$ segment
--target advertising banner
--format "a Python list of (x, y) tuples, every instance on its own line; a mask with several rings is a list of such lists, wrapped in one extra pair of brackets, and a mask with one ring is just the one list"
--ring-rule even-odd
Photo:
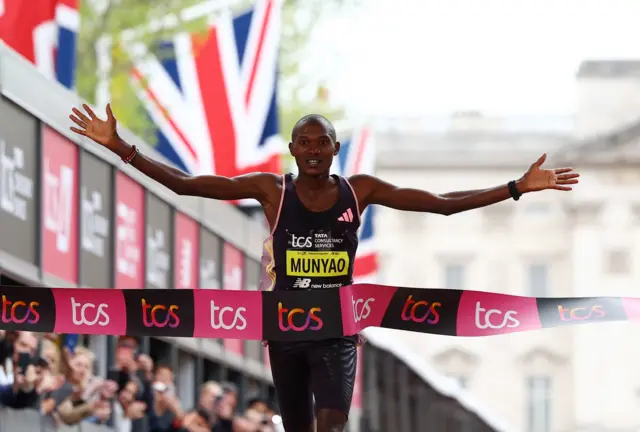
[(116, 173), (116, 185), (115, 234), (116, 238), (115, 255), (115, 284), (117, 289), (144, 288), (145, 283), (144, 264), (144, 246), (145, 242), (144, 219), (145, 192), (142, 186), (121, 172)]
[(200, 288), (205, 289), (221, 289), (222, 285), (221, 258), (221, 252), (222, 242), (220, 238), (205, 228), (201, 227), (200, 232)]
[(113, 286), (113, 244), (112, 240), (113, 196), (113, 174), (112, 167), (89, 153), (82, 151), (80, 158), (80, 280), (80, 285), (99, 288), (109, 287)]
[(38, 264), (37, 247), (38, 236), (37, 232), (36, 191), (35, 179), (37, 178), (38, 144), (40, 132), (37, 120), (25, 111), (0, 96), (0, 248), (14, 256), (32, 264)]
[(171, 253), (172, 233), (172, 216), (171, 207), (151, 193), (147, 191), (146, 198), (146, 285), (149, 288), (160, 288), (165, 289), (170, 288), (172, 281), (171, 273), (172, 269), (172, 257)]
[(175, 216), (174, 258), (175, 268), (174, 284), (177, 289), (193, 289), (199, 286), (198, 276), (199, 236), (199, 227), (197, 222), (183, 213), (176, 211)]
[(43, 125), (42, 132), (42, 243), (42, 264), (44, 272), (74, 284), (78, 284), (78, 166), (78, 147), (73, 143), (46, 125)]

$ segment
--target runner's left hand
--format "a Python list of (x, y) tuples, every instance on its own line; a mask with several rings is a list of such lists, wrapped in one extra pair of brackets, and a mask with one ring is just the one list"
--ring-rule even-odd
[(545, 161), (547, 156), (545, 152), (536, 162), (531, 165), (529, 169), (518, 182), (517, 188), (522, 193), (538, 191), (549, 189), (564, 191), (569, 191), (573, 189), (570, 185), (578, 183), (579, 173), (573, 172), (573, 168), (568, 167), (553, 169), (542, 169), (541, 167)]

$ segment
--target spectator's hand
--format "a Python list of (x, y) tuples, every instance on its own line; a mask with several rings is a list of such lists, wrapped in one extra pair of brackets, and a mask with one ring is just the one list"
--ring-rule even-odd
[(39, 384), (37, 390), (38, 394), (45, 394), (53, 391), (59, 387), (64, 379), (62, 376), (56, 376), (52, 375), (49, 371), (45, 371)]
[(21, 390), (27, 392), (31, 392), (35, 387), (38, 376), (35, 365), (29, 365), (26, 370), (24, 376), (23, 374), (24, 379), (22, 383)]
[(175, 395), (171, 394), (165, 394), (164, 397), (166, 406), (178, 417), (182, 417), (182, 411), (181, 404), (179, 400)]
[(135, 358), (131, 357), (130, 358), (126, 358), (122, 360), (121, 367), (123, 370), (130, 373), (135, 372), (138, 370), (138, 364)]
[(111, 407), (108, 401), (101, 400), (97, 400), (92, 403), (92, 414), (98, 418), (101, 422), (106, 421), (110, 418), (111, 414)]
[(134, 401), (128, 405), (125, 412), (125, 416), (130, 419), (135, 420), (142, 418), (145, 414), (147, 407), (145, 403), (140, 401)]
[(41, 414), (46, 415), (47, 415), (51, 414), (56, 406), (56, 402), (55, 399), (50, 397), (42, 401), (40, 405), (40, 410)]
[(108, 380), (103, 382), (101, 390), (101, 398), (107, 400), (112, 399), (115, 395), (118, 390), (118, 383), (112, 380)]
[(183, 428), (190, 432), (210, 432), (211, 428), (203, 422), (199, 415), (193, 412), (190, 412), (183, 417), (182, 424)]
[(101, 391), (104, 385), (105, 381), (102, 377), (93, 377), (86, 382), (79, 385), (79, 387), (83, 390), (82, 397), (84, 400), (88, 400), (92, 399), (95, 395)]
[(258, 422), (253, 421), (247, 418), (239, 417), (235, 417), (233, 421), (232, 427), (234, 432), (253, 432), (259, 430), (260, 426)]
[(172, 412), (178, 417), (182, 417), (182, 410), (180, 402), (175, 395), (168, 392), (156, 392), (155, 397), (158, 403), (161, 407), (169, 409)]
[(150, 356), (143, 354), (139, 354), (137, 361), (137, 365), (139, 369), (143, 372), (147, 380), (151, 380), (152, 378), (154, 363)]

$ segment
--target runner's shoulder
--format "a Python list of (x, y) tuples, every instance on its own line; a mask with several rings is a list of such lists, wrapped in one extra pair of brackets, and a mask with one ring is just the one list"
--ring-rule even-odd
[(378, 177), (367, 174), (355, 174), (348, 177), (348, 181), (354, 189), (358, 196), (367, 195), (379, 182), (380, 181)]
[(252, 178), (254, 184), (258, 186), (264, 195), (267, 197), (268, 201), (279, 200), (282, 192), (282, 181), (283, 175), (267, 172), (256, 172), (245, 175)]

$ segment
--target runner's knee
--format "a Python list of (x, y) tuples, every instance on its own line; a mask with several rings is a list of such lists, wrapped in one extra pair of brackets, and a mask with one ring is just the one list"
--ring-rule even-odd
[(319, 409), (317, 416), (317, 422), (318, 428), (317, 432), (343, 432), (347, 421), (347, 419), (344, 413), (338, 410), (332, 409)]

